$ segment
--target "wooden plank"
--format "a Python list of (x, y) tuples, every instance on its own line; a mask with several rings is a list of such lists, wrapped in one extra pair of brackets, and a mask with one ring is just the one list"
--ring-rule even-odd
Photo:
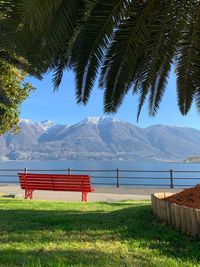
[(154, 200), (154, 215), (157, 216), (157, 198), (154, 193), (153, 195), (152, 193), (152, 196)]
[[(196, 210), (197, 214), (197, 219), (199, 227), (200, 228), (200, 210), (198, 210), (200, 209)], [(199, 237), (200, 235), (200, 230), (199, 231)]]
[(198, 210), (196, 209), (190, 208), (190, 213), (192, 224), (192, 230), (191, 235), (194, 236), (200, 235), (200, 223), (198, 219)]
[(67, 186), (66, 187), (60, 186), (55, 186), (52, 184), (50, 185), (30, 185), (26, 187), (27, 186), (23, 186), (22, 189), (23, 189), (27, 188), (25, 189), (38, 190), (51, 190), (56, 189), (57, 191), (61, 190), (59, 191), (74, 191), (74, 190), (78, 191), (82, 192), (81, 191), (91, 192), (94, 190), (90, 187), (85, 187), (75, 186), (71, 187)]
[(186, 207), (185, 206), (186, 220), (187, 226), (186, 233), (187, 235), (191, 235), (192, 233), (192, 221), (190, 209), (192, 208)]
[(59, 185), (80, 185), (91, 186), (91, 184), (90, 183), (80, 182), (82, 181), (78, 182), (75, 181), (69, 182), (66, 181), (62, 182), (59, 181), (59, 182), (53, 180), (43, 181), (44, 180), (37, 181), (27, 180), (29, 181), (25, 181), (20, 184), (48, 184), (53, 183)]
[(158, 197), (157, 202), (157, 214), (159, 219), (161, 220), (161, 207), (160, 200)]
[(157, 196), (156, 198), (154, 194), (155, 199), (154, 197), (155, 203), (155, 214), (157, 218), (158, 216), (158, 199)]
[(155, 212), (157, 217), (159, 217), (159, 200), (156, 196), (155, 198), (155, 203), (156, 211)]
[(172, 223), (171, 208), (171, 203), (168, 201), (166, 201), (167, 204), (166, 205), (167, 219), (167, 223), (171, 225)]
[(25, 187), (26, 189), (35, 190), (53, 190), (55, 189), (57, 191), (76, 191), (83, 192), (81, 191), (91, 192), (92, 190), (91, 188), (83, 187), (54, 187), (53, 184), (50, 186), (31, 186)]
[(54, 183), (56, 185), (66, 186), (69, 185), (69, 186), (71, 185), (86, 186), (90, 186), (90, 184), (89, 183), (81, 182), (58, 182), (53, 180), (43, 181), (41, 180), (36, 182), (36, 181), (29, 180), (20, 184), (30, 184), (34, 185), (35, 183), (35, 185), (40, 184), (50, 184)]
[(175, 204), (173, 203), (171, 203), (171, 224), (174, 228), (176, 224), (175, 215), (175, 206), (174, 208)]
[(22, 178), (27, 177), (31, 178), (34, 177), (43, 178), (47, 178), (51, 176), (55, 177), (56, 178), (63, 178), (68, 179), (66, 178), (73, 179), (74, 179), (82, 177), (85, 179), (90, 179), (90, 176), (86, 175), (73, 175), (59, 174), (61, 175), (53, 174), (38, 174), (32, 173), (34, 174), (30, 174), (26, 173), (28, 174), (21, 174), (18, 176)]
[(168, 202), (164, 200), (162, 200), (162, 204), (163, 214), (162, 212), (163, 216), (163, 220), (166, 224), (167, 222), (167, 210)]
[(164, 192), (159, 192), (158, 195), (159, 200), (160, 199), (164, 198)]
[(160, 220), (163, 221), (163, 216), (164, 218), (163, 213), (163, 201), (159, 199), (159, 210), (160, 208), (159, 212), (160, 216)]
[(180, 210), (181, 218), (181, 228), (182, 232), (187, 233), (187, 228), (186, 213), (185, 208), (183, 205)]
[(90, 183), (90, 181), (89, 180), (79, 179), (54, 179), (54, 177), (50, 177), (47, 179), (46, 177), (45, 179), (41, 178), (29, 178), (29, 177), (23, 180), (24, 181), (33, 181), (37, 182), (42, 181), (46, 182), (47, 181), (52, 181), (52, 180), (56, 182), (75, 182), (79, 183), (83, 182), (86, 183)]
[(160, 217), (161, 221), (165, 221), (165, 211), (164, 207), (165, 205), (164, 200), (159, 200), (160, 204)]
[(180, 230), (181, 228), (181, 207), (175, 204), (173, 204), (174, 218), (175, 220), (174, 225), (176, 229)]
[(32, 173), (28, 172), (30, 173), (18, 173), (19, 176), (25, 176), (23, 175), (30, 176), (36, 175), (41, 176), (47, 176), (51, 175), (58, 176), (66, 176), (70, 177), (71, 175), (71, 177), (80, 176), (78, 177), (82, 176), (89, 177), (89, 175), (83, 174), (64, 174), (48, 173)]
[(155, 214), (158, 218), (158, 200), (157, 195), (156, 197), (154, 193), (154, 195), (155, 209)]
[(154, 195), (157, 199), (158, 197), (158, 193), (154, 193)]
[(175, 194), (176, 193), (166, 192), (164, 194), (165, 198), (169, 197)]
[(151, 194), (151, 197), (152, 209), (155, 216), (156, 207), (155, 206), (155, 198), (154, 194)]

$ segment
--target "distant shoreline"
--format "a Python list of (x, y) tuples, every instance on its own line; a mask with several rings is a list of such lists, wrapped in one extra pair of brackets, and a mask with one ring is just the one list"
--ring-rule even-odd
[[(185, 160), (176, 160), (178, 161), (170, 160), (172, 161), (168, 160), (164, 161), (158, 160), (130, 160), (112, 159), (114, 160), (108, 159), (91, 159), (89, 160), (86, 158), (82, 159), (64, 159), (58, 160), (60, 159), (55, 159), (47, 160), (49, 159), (42, 160), (44, 159), (38, 160), (40, 159), (34, 160), (27, 160), (23, 159), (21, 160), (17, 159), (17, 160), (8, 159), (4, 160), (5, 159), (0, 159), (0, 163), (13, 162), (20, 162), (18, 163), (27, 162), (64, 162), (68, 161), (71, 162), (108, 162), (118, 162), (116, 161), (123, 162), (127, 162), (132, 163), (130, 162), (137, 163), (142, 163), (140, 162), (149, 163), (176, 163), (176, 164), (180, 163), (180, 164), (184, 163), (188, 163), (190, 162), (185, 162)], [(199, 162), (197, 163), (200, 163), (200, 159)]]

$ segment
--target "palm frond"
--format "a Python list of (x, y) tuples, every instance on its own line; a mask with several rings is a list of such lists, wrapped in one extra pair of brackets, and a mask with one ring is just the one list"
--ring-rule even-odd
[[(13, 9), (12, 15), (7, 20), (7, 24), (12, 26), (8, 31), (7, 37), (14, 36), (16, 45), (20, 50), (21, 55), (27, 58), (29, 62), (38, 67), (41, 72), (46, 72), (54, 60), (63, 48), (66, 48), (74, 33), (74, 30), (77, 23), (77, 17), (79, 13), (79, 9), (82, 8), (83, 1), (75, 0), (70, 0), (66, 1), (56, 0), (33, 1), (19, 0), (20, 1), (15, 1), (16, 3)], [(17, 24), (15, 18), (19, 18)]]
[(199, 73), (200, 67), (200, 53), (199, 49), (200, 45), (200, 40), (199, 36), (200, 32), (200, 4), (197, 0), (196, 5), (190, 6), (190, 17), (196, 18), (190, 23), (186, 25), (182, 33), (182, 39), (180, 40), (180, 44), (178, 48), (177, 57), (176, 75), (177, 77), (177, 86), (178, 104), (180, 111), (183, 115), (187, 114), (192, 104), (194, 97), (198, 98), (198, 91), (200, 87)]
[[(87, 103), (96, 79), (100, 71), (99, 85), (104, 91), (104, 112), (116, 112), (122, 103), (128, 91), (133, 87), (133, 93), (139, 94), (138, 113), (138, 119), (145, 100), (149, 94), (149, 115), (155, 115), (158, 109), (167, 84), (169, 72), (175, 61), (176, 68), (178, 103), (182, 115), (186, 115), (195, 99), (198, 110), (200, 107), (200, 84), (199, 80), (200, 62), (200, 0), (194, 0), (101, 0), (16, 0), (5, 0), (0, 2), (0, 59), (8, 60), (20, 68), (25, 68), (27, 63), (28, 71), (34, 70), (42, 74), (49, 70), (53, 70), (53, 82), (56, 90), (60, 84), (65, 68), (71, 68), (75, 72), (76, 80), (76, 97), (78, 103)], [(10, 55), (6, 59), (5, 51)]]
[[(182, 16), (183, 6), (183, 1), (180, 5), (174, 4), (174, 1), (163, 1), (160, 6), (158, 6), (153, 18), (149, 20), (148, 27), (150, 33), (149, 35), (147, 48), (146, 53), (142, 60), (140, 62), (140, 66), (136, 75), (136, 85), (138, 85), (134, 87), (134, 92), (139, 92), (140, 95), (138, 108), (137, 119), (138, 121), (140, 114), (141, 110), (144, 103), (148, 94), (150, 94), (149, 101), (149, 114), (154, 116), (157, 111), (163, 94), (165, 89), (169, 71), (173, 62), (176, 53), (176, 49), (180, 36), (180, 32), (182, 28), (183, 22)], [(180, 16), (176, 16), (176, 14), (180, 14)]]
[(80, 102), (87, 103), (88, 99), (98, 71), (100, 65), (111, 36), (113, 33), (113, 28), (115, 28), (123, 16), (124, 9), (128, 1), (120, 0), (102, 0), (97, 2), (95, 7), (92, 11), (90, 16), (76, 42), (75, 48), (72, 55), (72, 62), (76, 74), (77, 94), (77, 101)]
[[(100, 80), (100, 86), (104, 87), (106, 91), (105, 94), (105, 104), (104, 109), (109, 112), (110, 111), (116, 111), (122, 102), (119, 98), (120, 95), (124, 97), (128, 90), (130, 86), (134, 82), (137, 69), (139, 66), (139, 62), (145, 53), (146, 47), (148, 43), (149, 33), (147, 25), (147, 13), (148, 15), (148, 20), (154, 16), (154, 12), (152, 12), (158, 8), (158, 0), (152, 0), (147, 3), (142, 1), (134, 1), (127, 12), (126, 16), (127, 18), (122, 25), (121, 24), (118, 30), (117, 30), (107, 54), (105, 58), (104, 65), (102, 69)], [(112, 106), (108, 103), (111, 103), (110, 99), (114, 97), (115, 99)], [(124, 93), (119, 93), (123, 91), (124, 88)], [(117, 103), (117, 99), (119, 100)]]

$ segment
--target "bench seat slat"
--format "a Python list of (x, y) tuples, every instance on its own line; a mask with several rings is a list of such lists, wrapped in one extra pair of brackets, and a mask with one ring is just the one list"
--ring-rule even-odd
[(49, 186), (60, 187), (58, 188), (63, 187), (68, 188), (72, 187), (85, 188), (90, 188), (92, 187), (88, 185), (74, 184), (58, 184), (56, 185), (52, 183), (45, 184), (41, 183), (36, 184), (32, 183), (28, 183), (30, 184), (21, 184), (21, 186), (28, 187), (32, 186), (32, 187), (36, 186), (34, 187), (40, 186), (40, 187), (42, 186), (47, 187)]
[(81, 191), (91, 191), (91, 188), (89, 187), (72, 186), (68, 187), (70, 186), (58, 186), (56, 187), (52, 185), (36, 185), (38, 186), (32, 185), (27, 186), (29, 187), (25, 186), (22, 186), (22, 189), (28, 189), (32, 188), (30, 189), (36, 188), (34, 189), (43, 188), (45, 189), (48, 188), (60, 189), (69, 190), (69, 191), (74, 188), (79, 189)]
[(33, 181), (37, 181), (35, 182), (40, 181), (45, 181), (43, 182), (48, 181), (52, 181), (52, 180), (56, 182), (62, 181), (65, 182), (71, 182), (75, 181), (79, 182), (82, 181), (90, 183), (90, 181), (91, 180), (82, 178), (80, 179), (81, 178), (77, 179), (56, 179), (53, 177), (47, 178), (49, 179), (35, 178), (29, 177), (25, 179), (20, 179), (20, 181), (26, 181), (24, 180), (29, 181), (29, 180)]
[(81, 185), (86, 185), (90, 186), (90, 183), (87, 182), (75, 181), (70, 182), (66, 181), (56, 182), (58, 181), (41, 181), (43, 180), (38, 181), (34, 181), (28, 180), (30, 181), (24, 181), (20, 183), (23, 184), (36, 184), (34, 185), (41, 184), (47, 184), (62, 185), (78, 185), (83, 186)]
[(47, 174), (43, 174), (45, 175), (39, 174), (19, 174), (20, 177), (24, 177), (29, 178), (27, 177), (33, 178), (33, 177), (45, 179), (45, 178), (49, 179), (47, 178), (51, 177), (64, 179), (62, 178), (69, 178), (76, 179), (74, 178), (80, 179), (80, 177), (86, 178), (90, 179), (90, 176), (86, 175), (63, 175)]
[(91, 188), (91, 187), (87, 185), (83, 185), (83, 186), (75, 184), (71, 185), (61, 185), (45, 184), (36, 184), (38, 185), (34, 184), (25, 184), (21, 186), (23, 187), (27, 187), (28, 189), (31, 185), (31, 187), (36, 187), (40, 186), (40, 187), (44, 186), (42, 187), (47, 187), (52, 186), (56, 188), (63, 188), (61, 187), (66, 188), (76, 187), (79, 188)]
[(64, 178), (51, 176), (47, 178), (46, 176), (44, 180), (42, 177), (27, 177), (25, 178), (21, 177), (20, 180), (26, 180), (24, 179), (29, 180), (29, 179), (33, 180), (43, 180), (43, 181), (52, 179), (56, 181), (78, 181), (82, 180), (86, 181), (90, 181), (90, 179), (86, 177), (78, 177), (80, 178), (74, 177), (62, 177)]
[(57, 181), (57, 183), (62, 182), (66, 182), (70, 183), (75, 182), (79, 183), (77, 182), (82, 183), (80, 182), (86, 183), (90, 183), (90, 181), (89, 180), (79, 179), (80, 180), (76, 179), (70, 179), (72, 180), (66, 179), (55, 179), (52, 177), (53, 178), (45, 179), (45, 180), (32, 178), (22, 179), (20, 179), (21, 182), (26, 181), (33, 181), (38, 182), (43, 181), (44, 183), (50, 181), (48, 182), (53, 181), (56, 183)]
[(87, 175), (70, 175), (68, 176), (67, 174), (59, 175), (52, 174), (46, 175), (44, 177), (40, 174), (35, 174), (31, 175), (33, 174), (29, 175), (31, 174), (26, 175), (24, 174), (20, 174), (20, 177), (30, 177), (34, 178), (33, 177), (45, 179), (53, 176), (54, 177), (60, 179), (58, 178), (63, 178), (80, 179), (80, 177), (87, 178), (89, 179), (91, 177)]
[[(86, 192), (93, 192), (93, 190), (89, 188), (81, 188), (77, 187), (65, 188), (64, 187), (58, 188), (48, 187), (39, 186), (35, 187), (36, 186), (31, 186), (27, 188), (30, 189), (28, 190), (44, 190), (59, 191), (71, 191)], [(22, 189), (26, 189), (26, 188), (22, 188)]]
[(52, 178), (47, 180), (46, 178), (45, 180), (39, 179), (33, 179), (29, 178), (27, 179), (20, 179), (21, 182), (27, 182), (31, 181), (36, 183), (41, 181), (45, 183), (46, 182), (52, 182), (52, 181), (56, 183), (57, 181), (57, 183), (62, 182), (60, 183), (64, 182), (62, 183), (66, 182), (64, 183), (68, 182), (69, 183), (75, 182), (76, 183), (82, 183), (80, 182), (85, 183), (89, 183), (90, 185), (90, 181), (82, 179), (76, 180), (74, 179), (70, 180), (64, 179), (66, 180), (59, 180), (61, 179), (57, 180)]

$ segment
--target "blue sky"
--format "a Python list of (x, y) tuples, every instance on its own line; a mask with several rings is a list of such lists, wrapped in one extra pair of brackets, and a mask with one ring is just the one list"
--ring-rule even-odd
[[(104, 116), (103, 109), (103, 91), (97, 88), (97, 84), (94, 88), (89, 103), (85, 106), (80, 106), (76, 104), (75, 93), (75, 84), (73, 72), (65, 72), (59, 91), (53, 92), (52, 77), (50, 73), (44, 76), (44, 80), (40, 81), (34, 78), (28, 78), (29, 81), (37, 88), (22, 105), (20, 110), (21, 112), (21, 118), (28, 118), (34, 121), (39, 122), (43, 120), (50, 119), (59, 123), (72, 124), (80, 121), (89, 116)], [(181, 125), (200, 129), (200, 115), (194, 106), (192, 108), (187, 116), (183, 116), (178, 112), (175, 80), (175, 76), (171, 73), (164, 97), (159, 110), (155, 117), (148, 116), (147, 103), (144, 107), (141, 114), (139, 122), (136, 121), (137, 103), (137, 97), (130, 94), (128, 94), (119, 110), (114, 116), (122, 120), (128, 121), (140, 127), (147, 127), (154, 124)]]

